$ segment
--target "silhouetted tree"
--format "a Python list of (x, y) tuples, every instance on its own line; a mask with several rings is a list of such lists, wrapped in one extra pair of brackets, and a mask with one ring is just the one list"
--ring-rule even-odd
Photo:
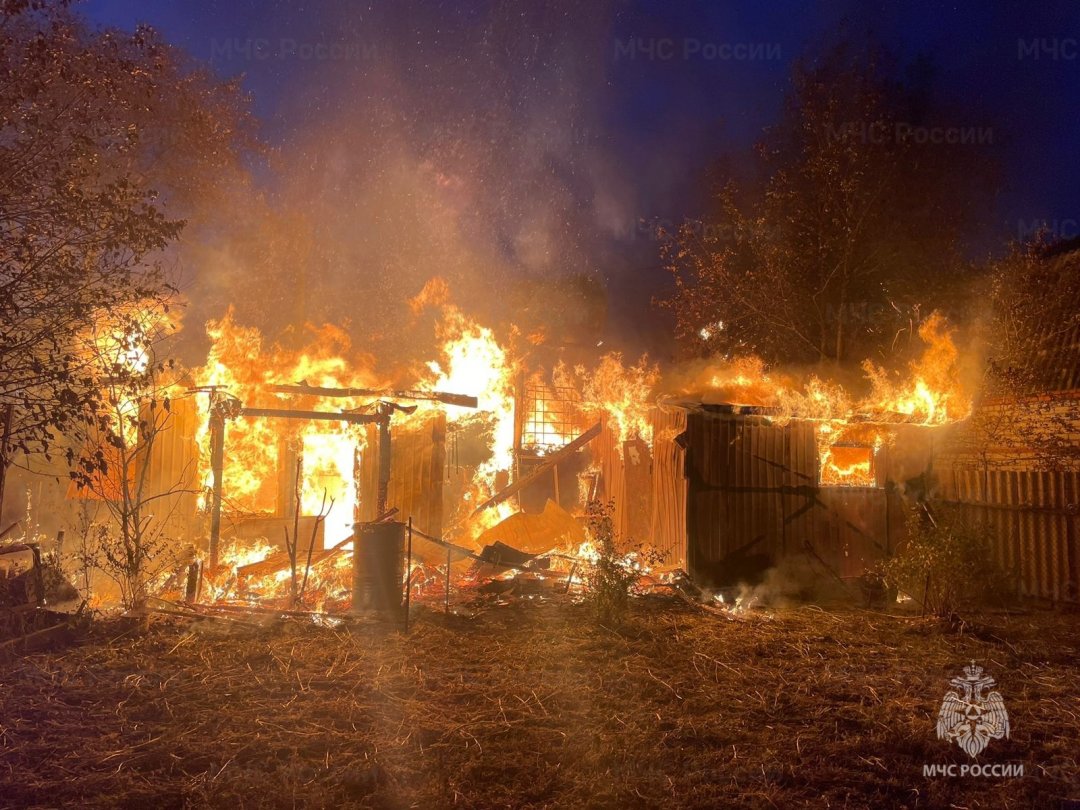
[(748, 190), (729, 180), (719, 191), (713, 216), (666, 235), (665, 258), (675, 280), (675, 293), (664, 303), (675, 312), (679, 337), (693, 354), (756, 352), (773, 362), (840, 362), (872, 356), (919, 320), (919, 310), (947, 308), (946, 297), (963, 268), (959, 248), (985, 177), (991, 128), (949, 118), (935, 106), (926, 66), (916, 65), (899, 81), (881, 51), (840, 44), (814, 62), (804, 60), (796, 65), (782, 121), (767, 133), (758, 150), (762, 181)]

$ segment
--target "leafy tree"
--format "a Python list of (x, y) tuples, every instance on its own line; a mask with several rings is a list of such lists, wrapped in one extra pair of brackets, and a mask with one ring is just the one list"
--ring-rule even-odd
[(17, 453), (50, 452), (59, 436), (80, 424), (96, 424), (107, 407), (102, 389), (102, 370), (93, 351), (87, 351), (87, 336), (104, 315), (135, 307), (166, 308), (177, 296), (168, 279), (163, 251), (181, 234), (185, 214), (199, 215), (213, 185), (239, 164), (246, 147), (253, 144), (246, 102), (233, 84), (221, 82), (143, 27), (131, 34), (92, 30), (60, 0), (0, 0), (0, 402), (12, 415), (9, 442), (0, 461), (4, 468)]
[(73, 467), (71, 477), (86, 496), (99, 501), (108, 520), (100, 522), (92, 564), (118, 584), (125, 607), (138, 609), (144, 605), (153, 579), (173, 566), (178, 560), (176, 538), (169, 536), (170, 512), (179, 502), (177, 494), (196, 492), (193, 469), (183, 469), (177, 481), (153, 480), (152, 454), (160, 436), (172, 427), (173, 416), (172, 397), (185, 389), (171, 362), (158, 362), (154, 350), (167, 335), (170, 325), (161, 312), (148, 314), (142, 306), (95, 330), (92, 351), (96, 365), (102, 369), (102, 402), (95, 419), (78, 421), (71, 435)]
[(989, 302), (986, 336), (987, 354), (978, 407), (956, 434), (952, 450), (987, 475), (993, 469), (1022, 466), (1050, 470), (1074, 470), (1080, 468), (1080, 408), (1071, 392), (1079, 385), (1080, 354), (1075, 337), (1080, 333), (1080, 251), (1078, 242), (1049, 245), (1039, 237), (1030, 243), (1014, 245), (1009, 253), (991, 266), (985, 299)]
[(899, 81), (881, 51), (840, 44), (815, 61), (802, 60), (796, 66), (782, 119), (757, 148), (762, 181), (747, 189), (730, 180), (720, 188), (713, 217), (666, 234), (665, 259), (675, 281), (675, 292), (664, 304), (675, 312), (679, 337), (692, 353), (758, 353), (771, 362), (842, 362), (871, 356), (919, 319), (919, 303), (930, 303), (939, 310), (961, 263), (958, 249), (985, 172), (980, 170), (992, 130), (965, 127), (966, 122), (946, 118), (934, 105), (927, 69), (917, 64)]

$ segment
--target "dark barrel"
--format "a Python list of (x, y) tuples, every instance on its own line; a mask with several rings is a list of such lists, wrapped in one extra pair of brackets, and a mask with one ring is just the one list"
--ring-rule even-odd
[(403, 597), (405, 524), (400, 522), (356, 523), (354, 536), (353, 595), (353, 613), (397, 613), (401, 611)]

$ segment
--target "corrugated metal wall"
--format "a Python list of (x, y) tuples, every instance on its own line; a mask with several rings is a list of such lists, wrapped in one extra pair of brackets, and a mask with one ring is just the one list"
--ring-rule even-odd
[(680, 409), (665, 409), (655, 408), (652, 414), (653, 438), (652, 457), (652, 516), (650, 541), (655, 549), (666, 554), (665, 563), (673, 565), (686, 566), (686, 530), (687, 481), (685, 475), (685, 452), (677, 440), (686, 428), (686, 412)]
[(625, 547), (642, 543), (666, 554), (664, 564), (682, 566), (686, 559), (686, 482), (683, 472), (683, 449), (675, 440), (685, 430), (686, 413), (677, 409), (662, 409), (652, 408), (650, 416), (654, 438), (652, 448), (640, 439), (619, 442), (614, 432), (605, 425), (604, 430), (589, 446), (593, 461), (600, 468), (600, 499), (614, 501), (616, 533)]
[[(441, 536), (443, 525), (443, 486), (445, 475), (446, 420), (444, 415), (438, 414), (420, 428), (414, 430), (392, 429), (391, 441), (392, 453), (390, 482), (388, 492), (388, 508), (398, 507), (399, 512), (395, 520), (407, 521), (411, 515), (417, 528), (436, 537)], [(378, 449), (377, 428), (369, 426), (366, 448), (361, 455), (360, 484), (360, 520), (374, 520), (377, 503)]]
[(942, 498), (956, 508), (969, 524), (988, 526), (996, 562), (1013, 578), (1021, 594), (1059, 601), (1077, 601), (1080, 588), (1080, 556), (1076, 525), (1080, 492), (1080, 473), (1073, 471), (983, 470), (958, 467), (939, 471)]
[[(164, 533), (175, 540), (190, 539), (194, 524), (199, 483), (197, 479), (198, 449), (195, 438), (199, 421), (196, 397), (171, 399), (169, 413), (165, 421), (157, 420), (163, 427), (155, 436), (151, 451), (147, 456), (147, 463), (144, 499), (154, 498), (149, 502), (155, 518), (164, 524)], [(150, 420), (149, 414), (144, 414), (145, 419)]]
[(626, 480), (617, 435), (605, 424), (600, 434), (588, 445), (594, 463), (599, 469), (599, 485), (596, 496), (603, 501), (613, 501), (615, 509), (614, 519), (616, 535), (625, 540), (632, 532), (632, 527), (627, 526), (626, 515), (623, 505), (626, 500)]
[[(690, 412), (687, 425), (687, 508), (688, 566), (692, 572), (705, 573), (735, 552), (766, 553), (775, 561), (788, 554), (813, 552), (841, 577), (857, 576), (903, 541), (906, 504), (896, 488), (817, 487), (817, 457), (812, 424), (794, 423), (782, 428), (759, 418), (702, 411)], [(977, 469), (956, 465), (951, 458), (934, 458), (934, 431), (897, 427), (895, 447), (884, 449), (877, 459), (878, 485), (891, 481), (900, 484), (933, 467), (938, 487), (933, 496), (958, 510), (967, 522), (988, 526), (995, 561), (1014, 579), (1021, 594), (1055, 600), (1077, 600), (1080, 589), (1080, 547), (1076, 522), (1080, 507), (1080, 472)]]
[[(817, 453), (812, 424), (795, 422), (781, 427), (758, 417), (730, 415), (702, 410), (688, 413), (686, 444), (688, 566), (692, 573), (706, 576), (739, 554), (767, 554), (775, 564), (784, 555), (807, 553), (814, 555), (841, 577), (857, 576), (886, 554), (903, 528), (896, 496), (889, 496), (883, 488), (817, 486)], [(877, 460), (879, 476), (887, 474), (887, 451), (882, 451)]]

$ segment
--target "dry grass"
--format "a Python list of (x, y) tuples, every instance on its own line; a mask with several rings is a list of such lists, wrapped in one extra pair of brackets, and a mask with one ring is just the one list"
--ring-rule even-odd
[[(1075, 616), (1041, 612), (984, 618), (981, 638), (927, 621), (858, 611), (828, 612), (808, 607), (733, 622), (667, 599), (635, 599), (629, 624), (619, 632), (593, 625), (582, 606), (569, 604), (498, 607), (467, 620), (423, 611), (409, 634), (369, 627), (319, 628), (293, 621), (221, 636), (222, 623), (161, 619), (144, 635), (101, 624), (77, 647), (0, 664), (0, 804), (15, 807), (298, 807), (747, 806), (1056, 806), (1061, 798), (1080, 798), (1080, 707), (1076, 677), (1080, 631)], [(997, 677), (1013, 722), (1012, 740), (991, 743), (984, 761), (1024, 761), (1023, 779), (924, 779), (922, 763), (966, 762), (966, 754), (935, 739), (933, 719), (950, 677), (974, 657)]]

